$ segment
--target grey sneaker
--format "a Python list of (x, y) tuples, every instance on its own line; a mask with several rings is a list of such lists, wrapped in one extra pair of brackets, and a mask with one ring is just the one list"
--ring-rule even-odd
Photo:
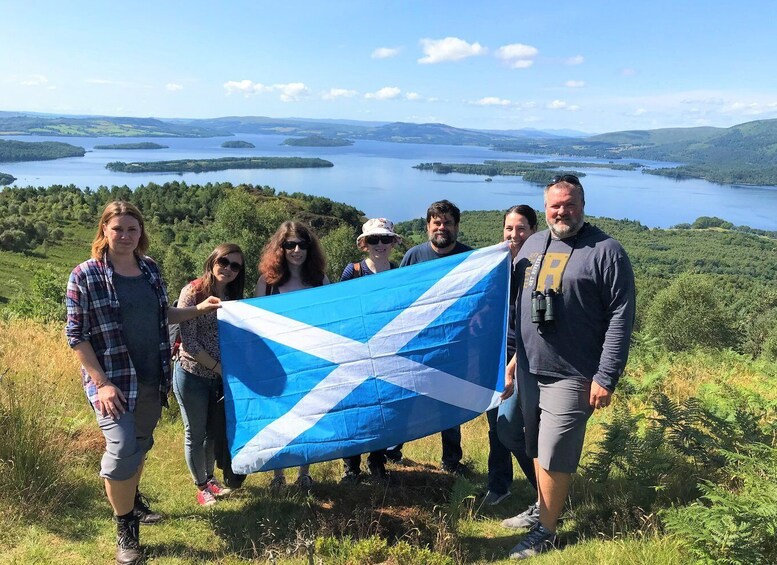
[(539, 503), (536, 502), (531, 505), (523, 512), (511, 518), (506, 519), (502, 521), (501, 525), (506, 528), (515, 529), (532, 528), (539, 523)]
[(295, 482), (296, 486), (303, 489), (309, 489), (313, 487), (314, 482), (312, 478), (308, 473), (304, 475), (300, 475)]
[(526, 559), (557, 548), (557, 537), (555, 533), (548, 530), (538, 523), (530, 531), (518, 544), (511, 549), (509, 556), (510, 559)]
[(508, 491), (502, 494), (498, 494), (492, 491), (488, 491), (485, 496), (482, 503), (483, 504), (491, 506), (495, 506), (499, 504), (512, 494)]
[(282, 475), (273, 477), (269, 484), (270, 491), (280, 491), (286, 484), (285, 477)]

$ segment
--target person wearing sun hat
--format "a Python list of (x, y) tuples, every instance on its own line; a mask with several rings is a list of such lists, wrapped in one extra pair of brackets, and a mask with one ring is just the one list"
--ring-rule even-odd
[[(390, 261), (389, 257), (395, 245), (403, 239), (394, 232), (394, 223), (385, 218), (372, 218), (363, 224), (361, 233), (356, 240), (357, 246), (360, 250), (365, 252), (367, 256), (359, 262), (349, 264), (345, 267), (340, 280), (345, 281), (362, 276), (371, 275), (399, 267), (396, 263)], [(368, 457), (368, 469), (373, 480), (384, 481), (388, 479), (388, 474), (385, 467), (386, 461), (386, 449), (381, 449), (370, 453)], [(361, 455), (343, 458), (344, 466), (344, 474), (341, 483), (354, 483), (359, 480), (361, 472)]]
[(402, 241), (402, 237), (394, 232), (394, 223), (385, 218), (372, 218), (363, 224), (361, 233), (356, 240), (357, 247), (368, 255), (363, 260), (357, 263), (349, 263), (345, 268), (340, 280), (349, 280), (358, 276), (375, 274), (398, 266), (390, 262), (389, 257), (395, 245)]

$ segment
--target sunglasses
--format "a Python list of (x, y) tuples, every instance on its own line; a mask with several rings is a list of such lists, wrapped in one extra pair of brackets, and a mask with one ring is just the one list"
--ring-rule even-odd
[(244, 266), (240, 263), (234, 262), (230, 262), (226, 257), (220, 257), (215, 261), (220, 267), (225, 268), (229, 267), (233, 272), (240, 272)]
[(280, 245), (284, 250), (293, 251), (297, 246), (301, 250), (307, 250), (310, 246), (310, 242), (306, 241), (298, 241), (286, 240)]
[(580, 180), (576, 175), (568, 174), (561, 174), (553, 177), (547, 186), (552, 186), (561, 182), (565, 182), (573, 185), (578, 187), (582, 187)]
[(380, 236), (375, 235), (371, 236), (364, 237), (367, 244), (374, 245), (380, 243), (388, 245), (395, 242), (395, 237), (386, 235)]

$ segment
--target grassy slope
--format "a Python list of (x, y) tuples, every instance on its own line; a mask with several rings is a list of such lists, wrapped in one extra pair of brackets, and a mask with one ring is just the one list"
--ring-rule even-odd
[[(465, 457), (476, 471), (471, 478), (454, 480), (438, 471), (439, 441), (437, 435), (408, 444), (406, 454), (414, 463), (407, 467), (393, 467), (393, 483), (388, 489), (378, 486), (341, 487), (337, 482), (341, 472), (339, 461), (313, 465), (312, 473), (318, 484), (310, 495), (291, 488), (277, 495), (268, 491), (269, 473), (250, 475), (243, 490), (209, 510), (197, 507), (183, 456), (182, 426), (173, 409), (163, 417), (144, 474), (143, 490), (167, 519), (162, 525), (142, 528), (142, 539), (155, 563), (168, 564), (203, 562), (240, 563), (247, 558), (267, 559), (273, 554), (281, 556), (280, 563), (306, 563), (297, 551), (315, 536), (378, 535), (431, 547), (464, 563), (509, 563), (504, 557), (522, 533), (501, 529), (499, 521), (522, 510), (533, 500), (529, 486), (519, 479), (513, 484), (513, 496), (496, 508), (479, 508), (476, 494), (484, 488), (487, 456), (486, 423), (483, 416), (463, 426)], [(69, 503), (42, 510), (6, 501), (0, 514), (0, 544), (5, 548), (0, 563), (108, 563), (113, 551), (113, 526), (97, 473), (102, 441), (79, 387), (75, 360), (63, 341), (60, 327), (16, 322), (0, 330), (0, 371), (7, 371), (3, 387), (13, 383), (27, 391), (34, 383), (43, 400), (37, 407), (57, 422), (51, 434), (68, 445), (69, 462), (60, 480), (71, 489)], [(656, 535), (650, 526), (635, 535), (624, 535), (614, 530), (599, 532), (574, 523), (575, 505), (591, 505), (584, 476), (576, 478), (569, 517), (561, 532), (567, 546), (564, 552), (538, 559), (536, 563), (667, 564), (688, 562), (677, 543)], [(689, 376), (687, 364), (671, 368), (667, 380)], [(608, 414), (593, 418), (589, 444), (596, 440), (598, 420)], [(725, 369), (712, 361), (704, 368), (720, 372)], [(715, 374), (697, 374), (703, 381), (715, 380)], [(583, 537), (578, 539), (573, 531), (582, 526)]]

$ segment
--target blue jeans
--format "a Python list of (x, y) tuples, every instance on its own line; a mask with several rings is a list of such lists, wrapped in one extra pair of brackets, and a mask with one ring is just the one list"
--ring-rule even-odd
[(185, 430), (184, 445), (186, 462), (194, 481), (198, 485), (204, 485), (213, 474), (215, 462), (214, 446), (219, 428), (217, 419), (220, 415), (217, 409), (217, 402), (221, 393), (221, 380), (201, 377), (188, 372), (176, 364), (173, 377), (173, 389), (180, 408)]
[(487, 412), (489, 430), (488, 489), (498, 494), (506, 493), (512, 481), (512, 464), (510, 453), (515, 457), (525, 476), (532, 486), (537, 490), (537, 485), (533, 460), (527, 455), (524, 428), (524, 422), (517, 385), (513, 394), (498, 407)]

